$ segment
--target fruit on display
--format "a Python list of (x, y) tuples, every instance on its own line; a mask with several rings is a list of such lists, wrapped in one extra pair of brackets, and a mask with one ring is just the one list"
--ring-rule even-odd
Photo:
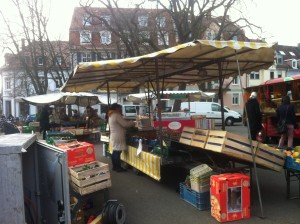
[(293, 158), (298, 158), (299, 156), (299, 152), (293, 152), (292, 155)]

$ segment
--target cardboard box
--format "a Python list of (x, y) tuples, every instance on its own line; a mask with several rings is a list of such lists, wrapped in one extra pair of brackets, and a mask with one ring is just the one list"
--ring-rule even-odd
[(194, 135), (192, 137), (191, 145), (197, 147), (201, 148), (205, 148), (205, 146), (207, 139), (209, 131), (208, 130), (200, 129), (195, 129)]
[(181, 136), (179, 140), (179, 142), (187, 145), (190, 145), (192, 140), (192, 136), (194, 135), (195, 129), (196, 128), (188, 127), (184, 127), (182, 131)]
[(257, 148), (255, 158), (255, 162), (260, 165), (279, 172), (281, 171), (285, 163), (286, 158), (286, 154), (283, 152), (281, 152), (274, 148), (267, 145), (268, 144), (259, 143)]
[(220, 222), (224, 222), (233, 221), (237, 220), (250, 218), (250, 178), (244, 174), (236, 173), (231, 174), (225, 174), (215, 175), (211, 176), (210, 181), (211, 189), (210, 187), (211, 197), (211, 214), (214, 218)]
[[(251, 144), (250, 140), (246, 137), (245, 137), (231, 133), (227, 131), (210, 130), (208, 134), (208, 136), (207, 141), (205, 145), (205, 149), (225, 154), (233, 157), (251, 162), (253, 161), (252, 156)], [(253, 154), (255, 155), (256, 150), (258, 143), (258, 142), (252, 140), (253, 150)]]
[(75, 142), (68, 143), (57, 145), (57, 147), (63, 150), (65, 150), (67, 151), (68, 159), (68, 165), (69, 167), (83, 164), (93, 162), (96, 160), (94, 145), (86, 142), (79, 142), (75, 141)]

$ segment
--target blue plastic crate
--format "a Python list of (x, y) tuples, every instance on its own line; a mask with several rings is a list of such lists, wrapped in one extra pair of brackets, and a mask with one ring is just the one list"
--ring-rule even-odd
[(285, 163), (285, 167), (288, 169), (297, 170), (295, 171), (300, 171), (300, 163), (295, 162), (295, 159), (290, 156), (287, 156), (286, 159)]
[(205, 210), (210, 209), (210, 194), (209, 190), (208, 192), (199, 193), (186, 186), (184, 182), (182, 183), (180, 183), (180, 195), (181, 199), (182, 199), (195, 207), (199, 210)]

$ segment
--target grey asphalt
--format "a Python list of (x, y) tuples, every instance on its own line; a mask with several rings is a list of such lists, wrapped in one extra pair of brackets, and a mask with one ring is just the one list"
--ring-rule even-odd
[[(126, 224), (178, 224), (211, 223), (220, 223), (211, 216), (210, 210), (200, 211), (181, 199), (178, 190), (178, 183), (184, 181), (185, 171), (179, 168), (170, 167), (165, 170), (166, 175), (163, 176), (161, 181), (159, 182), (145, 175), (136, 175), (131, 169), (126, 172), (118, 173), (112, 171), (111, 175), (112, 181), (112, 186), (109, 190), (109, 199), (116, 199), (125, 205), (127, 215)], [(294, 199), (290, 200), (286, 199), (286, 184), (284, 171), (279, 172), (257, 168), (262, 201), (262, 210), (260, 205), (257, 190), (256, 181), (253, 177), (253, 184), (251, 192), (251, 218), (233, 222), (236, 223), (267, 223), (278, 224), (284, 223), (296, 224), (300, 223), (300, 199)], [(247, 131), (245, 127), (240, 124), (229, 127), (225, 127), (228, 131), (242, 135), (247, 137)], [(97, 159), (104, 162), (111, 164), (110, 159), (103, 156), (101, 143), (96, 143), (96, 149)], [(297, 195), (300, 183), (296, 181), (291, 183), (292, 195)]]

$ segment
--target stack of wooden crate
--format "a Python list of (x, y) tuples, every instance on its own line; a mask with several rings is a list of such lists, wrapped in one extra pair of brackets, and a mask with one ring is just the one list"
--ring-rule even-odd
[(285, 162), (286, 154), (266, 144), (261, 143), (253, 140), (252, 141), (246, 137), (231, 133), (227, 131), (217, 130), (211, 130), (197, 129), (189, 127), (185, 127), (181, 135), (180, 142), (184, 144), (215, 152), (225, 154), (232, 157), (250, 162), (253, 162), (253, 157), (257, 164), (270, 169), (280, 172), (283, 167)]

